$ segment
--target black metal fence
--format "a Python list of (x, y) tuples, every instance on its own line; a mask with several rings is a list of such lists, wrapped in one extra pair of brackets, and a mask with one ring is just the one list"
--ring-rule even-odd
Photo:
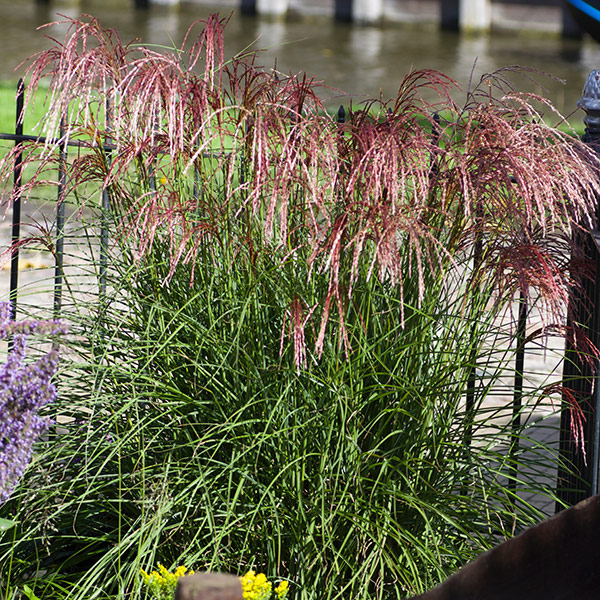
[[(567, 342), (565, 350), (563, 377), (563, 387), (568, 390), (563, 398), (559, 444), (560, 462), (556, 490), (559, 501), (556, 506), (557, 513), (565, 504), (573, 505), (582, 499), (600, 492), (600, 411), (596, 410), (600, 397), (600, 387), (597, 383), (600, 370), (600, 358), (595, 369)], [(19, 283), (19, 259), (21, 243), (21, 190), (23, 174), (23, 145), (29, 143), (51, 143), (59, 147), (58, 176), (56, 200), (53, 307), (55, 319), (61, 316), (63, 291), (67, 150), (68, 146), (83, 147), (83, 142), (67, 139), (65, 121), (61, 122), (59, 138), (55, 139), (23, 134), (23, 125), (25, 85), (21, 79), (17, 85), (15, 133), (0, 133), (0, 140), (14, 141), (15, 147), (13, 190), (11, 201), (12, 214), (9, 300), (12, 318), (16, 318)], [(600, 231), (592, 231), (585, 235), (578, 234), (578, 243), (594, 266), (595, 278), (585, 279), (585, 289), (572, 294), (570, 313), (598, 348), (600, 348)], [(526, 297), (521, 292), (515, 336), (515, 373), (512, 388), (512, 416), (511, 425), (514, 436), (508, 451), (512, 454), (518, 453), (521, 423), (526, 347), (526, 328), (529, 309)], [(592, 88), (587, 84), (580, 105), (586, 112), (586, 132), (583, 141), (591, 145), (600, 152), (600, 85), (597, 81), (600, 71), (593, 71), (590, 77), (597, 85)], [(99, 283), (100, 299), (106, 292), (106, 279), (108, 260), (109, 223), (106, 217), (109, 213), (110, 201), (108, 192), (105, 188), (102, 192), (102, 218), (100, 230)], [(577, 400), (585, 416), (583, 445), (585, 452), (574, 442), (569, 415), (569, 401)], [(474, 364), (466, 393), (466, 410), (472, 412), (475, 404), (476, 368)], [(481, 244), (475, 241), (474, 262), (479, 261), (483, 250)], [(346, 116), (345, 109), (341, 106), (337, 116), (338, 123), (344, 123)], [(109, 157), (115, 146), (105, 142), (103, 147)], [(512, 489), (516, 489), (516, 478), (508, 483)]]
[[(13, 189), (11, 201), (12, 215), (9, 302), (11, 306), (11, 315), (14, 320), (17, 312), (19, 260), (21, 242), (23, 155), (23, 144), (28, 142), (41, 144), (48, 143), (56, 144), (61, 148), (59, 156), (55, 228), (56, 234), (54, 288), (54, 315), (57, 319), (61, 314), (63, 290), (65, 219), (67, 147), (80, 147), (84, 145), (80, 141), (68, 139), (65, 132), (65, 120), (60, 121), (60, 136), (57, 140), (39, 136), (27, 135), (23, 133), (25, 87), (22, 78), (17, 83), (15, 127), (15, 133), (0, 133), (0, 140), (14, 141), (16, 150), (14, 164)], [(103, 220), (100, 233), (100, 281), (101, 291), (106, 285), (106, 276), (108, 233), (108, 223)], [(109, 201), (107, 192), (103, 190), (102, 201), (102, 209), (108, 209)], [(109, 151), (115, 148), (110, 144), (104, 144), (104, 150)]]

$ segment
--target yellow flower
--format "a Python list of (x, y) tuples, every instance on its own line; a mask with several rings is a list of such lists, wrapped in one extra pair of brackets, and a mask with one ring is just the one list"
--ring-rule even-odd
[(286, 581), (281, 581), (278, 585), (275, 590), (278, 600), (283, 600), (286, 596), (289, 590), (289, 583)]
[(244, 600), (267, 600), (270, 598), (272, 589), (272, 584), (267, 580), (266, 575), (262, 573), (256, 574), (256, 571), (250, 570), (243, 576), (241, 578), (243, 596)]
[(155, 600), (172, 600), (174, 594), (178, 579), (183, 576), (192, 575), (194, 571), (188, 571), (186, 567), (182, 566), (177, 567), (173, 573), (170, 573), (166, 567), (159, 563), (158, 566), (158, 571), (154, 570), (149, 574), (141, 568), (140, 571), (144, 584), (148, 586), (149, 591)]

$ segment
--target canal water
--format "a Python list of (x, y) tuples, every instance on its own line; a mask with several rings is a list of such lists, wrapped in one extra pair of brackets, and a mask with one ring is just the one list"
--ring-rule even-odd
[(412, 69), (426, 68), (440, 70), (462, 85), (463, 92), (456, 92), (456, 102), (461, 103), (472, 72), (476, 81), (484, 73), (508, 65), (522, 65), (539, 69), (563, 80), (564, 84), (540, 77), (535, 85), (524, 79), (517, 83), (524, 90), (540, 93), (550, 99), (562, 114), (570, 114), (574, 109), (589, 70), (600, 67), (600, 45), (587, 38), (582, 42), (561, 40), (557, 33), (539, 31), (527, 34), (513, 31), (481, 36), (468, 36), (439, 31), (435, 23), (388, 23), (380, 27), (365, 27), (336, 23), (325, 14), (287, 18), (285, 22), (241, 16), (231, 1), (213, 4), (184, 3), (179, 8), (155, 7), (148, 11), (134, 10), (131, 0), (80, 0), (77, 4), (55, 1), (46, 6), (31, 0), (0, 0), (0, 79), (14, 79), (25, 71), (21, 68), (14, 69), (31, 54), (49, 47), (48, 33), (62, 39), (64, 27), (59, 26), (36, 32), (38, 26), (57, 19), (57, 11), (72, 18), (82, 13), (94, 14), (105, 26), (116, 28), (124, 42), (137, 38), (152, 44), (179, 44), (191, 22), (218, 11), (225, 16), (233, 13), (226, 31), (226, 53), (231, 56), (249, 46), (263, 49), (260, 62), (270, 69), (276, 62), (278, 70), (285, 72), (304, 71), (333, 89), (323, 89), (322, 95), (330, 106), (382, 96), (388, 98), (395, 96), (402, 77)]
[(51, 42), (44, 36), (53, 35), (60, 39), (64, 34), (64, 25), (36, 32), (40, 25), (59, 19), (58, 13), (71, 17), (84, 13), (95, 15), (104, 26), (115, 28), (124, 42), (137, 38), (147, 43), (170, 45), (180, 43), (191, 23), (214, 12), (226, 16), (233, 12), (226, 31), (226, 53), (231, 56), (247, 47), (262, 49), (260, 62), (270, 69), (276, 62), (278, 70), (285, 72), (303, 71), (326, 84), (321, 94), (331, 106), (348, 102), (350, 97), (354, 103), (381, 95), (386, 99), (395, 96), (403, 76), (412, 69), (436, 69), (456, 80), (464, 91), (456, 93), (456, 101), (461, 104), (472, 73), (476, 81), (484, 73), (509, 65), (521, 65), (538, 69), (561, 79), (565, 84), (539, 76), (535, 84), (523, 79), (516, 83), (522, 90), (543, 94), (564, 114), (572, 114), (589, 70), (600, 68), (600, 45), (587, 38), (582, 42), (561, 39), (555, 32), (536, 31), (527, 33), (515, 31), (496, 32), (485, 36), (471, 36), (439, 31), (435, 23), (389, 23), (379, 27), (354, 26), (337, 23), (325, 14), (297, 16), (283, 22), (240, 15), (231, 1), (211, 4), (185, 3), (178, 8), (154, 7), (148, 11), (134, 10), (131, 0), (80, 0), (76, 3), (54, 1), (48, 6), (29, 0), (0, 0), (0, 79), (14, 79), (25, 71), (17, 65), (29, 56), (48, 47)]

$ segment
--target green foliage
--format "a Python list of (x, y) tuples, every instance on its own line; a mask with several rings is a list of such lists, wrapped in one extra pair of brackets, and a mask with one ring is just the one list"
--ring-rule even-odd
[[(17, 81), (0, 81), (0, 132), (5, 133), (15, 133), (16, 108), (16, 103)], [(30, 104), (26, 113), (24, 123), (24, 133), (29, 134), (34, 134), (33, 127), (43, 119), (46, 109), (43, 102), (44, 90), (40, 88), (39, 98), (37, 102)]]
[(4, 532), (10, 529), (16, 525), (16, 523), (17, 522), (6, 519), (2, 518), (4, 519), (0, 519), (0, 531)]
[(28, 600), (41, 600), (34, 593), (29, 586), (25, 585), (23, 587), (23, 592)]

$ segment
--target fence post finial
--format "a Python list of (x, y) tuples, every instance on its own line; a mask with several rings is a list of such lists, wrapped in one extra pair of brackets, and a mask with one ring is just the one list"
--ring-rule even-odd
[(600, 136), (600, 70), (592, 70), (587, 78), (583, 90), (582, 96), (576, 105), (585, 111), (586, 115), (583, 120), (586, 127), (586, 132), (582, 139), (585, 143), (599, 142), (597, 136)]

